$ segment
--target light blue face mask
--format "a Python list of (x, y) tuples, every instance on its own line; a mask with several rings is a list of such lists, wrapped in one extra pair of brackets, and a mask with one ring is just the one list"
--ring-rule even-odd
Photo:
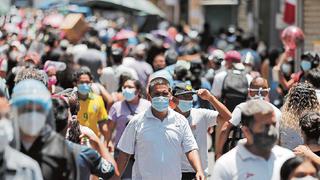
[(137, 91), (133, 88), (123, 88), (122, 91), (123, 96), (124, 96), (126, 101), (132, 101), (136, 96), (135, 92)]
[(302, 60), (300, 66), (301, 64), (301, 68), (303, 71), (307, 71), (311, 69), (311, 62), (310, 61)]
[(78, 88), (78, 92), (83, 95), (86, 95), (90, 92), (91, 88), (89, 85), (90, 84), (82, 83), (84, 84), (80, 84), (76, 87)]
[(191, 100), (179, 100), (178, 108), (184, 113), (190, 111), (192, 109), (193, 105), (193, 101)]
[(155, 110), (159, 112), (163, 112), (168, 109), (169, 105), (169, 99), (168, 97), (160, 96), (158, 97), (153, 97), (152, 100), (152, 106)]

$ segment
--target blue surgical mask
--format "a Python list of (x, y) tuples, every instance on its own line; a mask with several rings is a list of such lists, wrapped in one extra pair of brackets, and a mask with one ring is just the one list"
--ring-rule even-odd
[(164, 112), (169, 106), (169, 99), (168, 97), (160, 96), (158, 97), (153, 97), (152, 100), (152, 106), (156, 111), (160, 112)]
[(191, 100), (187, 101), (189, 100), (179, 100), (178, 108), (184, 113), (190, 111), (193, 106), (193, 101)]
[(311, 62), (310, 61), (302, 60), (300, 66), (301, 64), (301, 68), (303, 71), (307, 71), (311, 69)]
[(137, 91), (133, 88), (123, 88), (122, 91), (123, 96), (124, 96), (126, 101), (132, 101), (136, 96), (135, 92)]
[(76, 87), (78, 87), (78, 92), (83, 95), (87, 95), (90, 91), (91, 89), (89, 85), (90, 84), (82, 83), (84, 84), (80, 84)]

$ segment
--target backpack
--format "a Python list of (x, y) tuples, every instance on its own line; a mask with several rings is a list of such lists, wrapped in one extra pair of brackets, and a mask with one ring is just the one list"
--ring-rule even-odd
[[(247, 100), (248, 90), (248, 81), (246, 77), (246, 73), (244, 71), (234, 70), (229, 70), (223, 82), (222, 95), (222, 101), (227, 108), (232, 112), (237, 105)], [(227, 140), (224, 146), (224, 150), (223, 151), (224, 153), (230, 150), (234, 147), (235, 147), (238, 141), (238, 140), (242, 138), (242, 134), (241, 130), (239, 126), (238, 126), (231, 128), (232, 136), (232, 137)]]
[(225, 78), (223, 82), (222, 91), (222, 101), (227, 108), (232, 112), (237, 105), (247, 100), (248, 90), (248, 81), (246, 77), (246, 73), (244, 71), (234, 70), (228, 70)]

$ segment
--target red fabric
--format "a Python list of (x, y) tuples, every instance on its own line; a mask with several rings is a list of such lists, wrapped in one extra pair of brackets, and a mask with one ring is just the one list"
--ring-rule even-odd
[(286, 0), (285, 5), (284, 12), (283, 21), (288, 24), (294, 24), (295, 22), (295, 14), (296, 4), (289, 0)]

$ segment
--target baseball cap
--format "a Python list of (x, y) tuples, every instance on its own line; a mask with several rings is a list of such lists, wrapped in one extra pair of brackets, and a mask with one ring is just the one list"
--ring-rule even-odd
[(211, 62), (211, 60), (217, 63), (221, 63), (225, 58), (225, 54), (222, 50), (218, 49), (217, 49), (215, 50), (214, 50), (210, 56), (208, 58)]
[(191, 85), (183, 82), (179, 83), (178, 83), (174, 85), (173, 91), (172, 91), (174, 96), (182, 95), (187, 94), (196, 94), (197, 92), (193, 89)]
[(226, 61), (230, 61), (234, 63), (240, 63), (241, 61), (241, 55), (238, 51), (232, 50), (230, 51), (229, 51), (225, 53), (225, 59)]

